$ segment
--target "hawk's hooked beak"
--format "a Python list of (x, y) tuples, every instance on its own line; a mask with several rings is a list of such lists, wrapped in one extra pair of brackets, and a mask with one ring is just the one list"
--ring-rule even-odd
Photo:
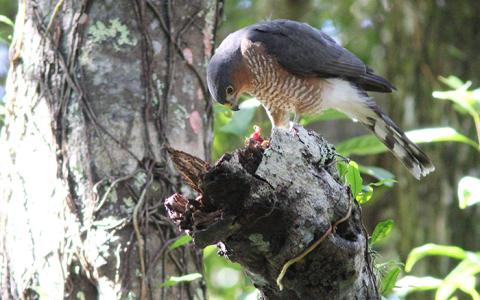
[(234, 111), (238, 111), (239, 109), (239, 108), (238, 104), (235, 104), (235, 105), (230, 102), (226, 101), (224, 104), (225, 107)]

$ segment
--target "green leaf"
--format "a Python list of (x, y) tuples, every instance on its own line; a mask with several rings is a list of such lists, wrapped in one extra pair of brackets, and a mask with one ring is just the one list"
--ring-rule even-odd
[(340, 177), (344, 177), (346, 174), (348, 170), (347, 164), (346, 163), (342, 161), (338, 161), (337, 164), (337, 169), (339, 173)]
[(185, 234), (178, 237), (169, 247), (170, 250), (173, 250), (186, 244), (190, 243), (193, 239), (191, 236)]
[(381, 285), (381, 294), (386, 295), (390, 294), (393, 289), (394, 288), (397, 281), (398, 275), (400, 274), (401, 270), (402, 269), (398, 266), (394, 266), (394, 267), (390, 269), (388, 273), (382, 278)]
[[(477, 261), (471, 261), (467, 259), (464, 260), (455, 268), (447, 275), (438, 288), (435, 298), (437, 300), (448, 300), (453, 295), (458, 288), (470, 294), (475, 290), (475, 281), (476, 283), (475, 274), (480, 272), (480, 263)], [(476, 297), (475, 300), (480, 298)]]
[(415, 248), (410, 252), (407, 258), (405, 266), (405, 271), (410, 272), (417, 261), (421, 259), (426, 256), (447, 256), (453, 258), (460, 259), (464, 259), (468, 253), (460, 247), (452, 246), (448, 246), (433, 244), (425, 244), (425, 245)]
[(252, 120), (257, 109), (250, 109), (245, 109), (234, 112), (232, 117), (229, 123), (224, 126), (220, 128), (220, 131), (227, 133), (231, 133), (238, 136), (247, 136), (247, 130), (251, 127), (250, 123)]
[(359, 165), (359, 169), (361, 173), (369, 175), (379, 180), (379, 182), (384, 182), (382, 183), (386, 186), (391, 187), (395, 181), (395, 179), (394, 175), (390, 172), (382, 168), (373, 166), (369, 166)]
[(365, 155), (376, 154), (381, 153), (387, 151), (387, 149), (378, 139), (378, 138), (373, 135), (362, 135), (364, 136), (355, 137), (342, 142), (336, 145), (336, 151), (342, 155), (347, 156), (354, 154), (361, 155)]
[[(455, 142), (464, 143), (472, 146), (478, 150), (479, 146), (477, 143), (465, 136), (459, 133), (454, 129), (450, 127), (441, 127), (439, 128), (432, 128), (413, 130), (406, 133), (407, 137), (415, 143), (451, 142)], [(355, 137), (340, 143), (336, 147), (337, 152), (345, 156), (356, 154), (357, 155), (371, 155), (385, 152), (388, 150), (381, 142), (378, 138), (373, 135), (362, 135), (364, 136)]]
[(302, 116), (300, 120), (300, 125), (305, 126), (315, 122), (322, 121), (332, 120), (343, 119), (348, 119), (348, 117), (344, 114), (336, 110), (332, 109), (328, 109), (318, 114)]
[(458, 186), (458, 190), (457, 190), (459, 201), (459, 207), (462, 209), (480, 202), (480, 179), (473, 177), (469, 176), (465, 176), (459, 181)]
[(360, 192), (361, 192), (362, 188), (362, 180), (357, 163), (353, 161), (350, 161), (347, 166), (347, 171), (345, 177), (345, 178), (347, 182), (350, 186), (352, 191), (353, 196), (355, 199)]
[(458, 89), (461, 88), (464, 84), (464, 82), (457, 77), (452, 75), (450, 75), (450, 76), (446, 78), (441, 76), (439, 78), (443, 83), (454, 89)]
[(446, 142), (458, 142), (467, 144), (472, 146), (478, 150), (480, 146), (475, 142), (467, 137), (459, 133), (454, 129), (450, 127), (442, 127), (438, 128), (431, 128), (408, 131), (406, 134), (413, 142), (418, 143)]
[(379, 187), (384, 185), (389, 187), (393, 186), (393, 184), (397, 182), (397, 180), (391, 179), (384, 179), (377, 182), (371, 183), (369, 184), (372, 186), (374, 186)]
[(7, 16), (1, 15), (0, 16), (0, 23), (3, 23), (8, 25), (13, 28), (14, 26), (14, 25), (13, 21), (8, 18)]
[(251, 121), (252, 121), (257, 109), (261, 104), (254, 98), (246, 100), (239, 105), (240, 110), (233, 112), (233, 115), (229, 123), (222, 127), (220, 131), (234, 134), (238, 136), (247, 136), (247, 131), (251, 126)]
[(190, 282), (197, 279), (202, 278), (202, 274), (198, 273), (193, 273), (189, 274), (181, 276), (172, 276), (167, 280), (161, 284), (160, 283), (160, 287), (167, 287), (176, 285), (183, 282)]
[(213, 108), (214, 112), (217, 113), (231, 113), (231, 110), (226, 107), (225, 106), (218, 103), (214, 103)]
[(363, 185), (362, 188), (361, 192), (356, 196), (356, 201), (357, 199), (358, 203), (362, 205), (368, 202), (371, 198), (373, 194), (373, 188), (369, 185)]
[(373, 232), (370, 238), (370, 245), (373, 245), (378, 242), (386, 238), (389, 234), (393, 228), (394, 224), (394, 220), (389, 219), (378, 223), (375, 227)]
[(397, 295), (402, 299), (403, 299), (409, 294), (416, 291), (424, 291), (433, 290), (438, 288), (442, 282), (442, 280), (437, 278), (431, 277), (405, 276), (396, 282), (395, 293)]
[(462, 81), (454, 83), (455, 87), (456, 86), (455, 90), (445, 91), (434, 91), (431, 96), (441, 100), (449, 100), (455, 103), (460, 108), (460, 112), (464, 113), (466, 112), (475, 117), (478, 117), (478, 112), (476, 111), (476, 107), (478, 100), (474, 91), (467, 90), (471, 87), (472, 82), (468, 81), (459, 87), (458, 84)]

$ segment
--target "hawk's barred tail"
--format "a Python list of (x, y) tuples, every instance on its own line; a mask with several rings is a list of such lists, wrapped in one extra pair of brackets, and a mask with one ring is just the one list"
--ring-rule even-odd
[(403, 131), (386, 115), (366, 93), (365, 91), (350, 83), (344, 80), (338, 79), (328, 79), (326, 87), (324, 90), (324, 107), (336, 109), (344, 113), (353, 119), (357, 120), (371, 130), (417, 179), (427, 175), (435, 169), (432, 163), (425, 153), (421, 151), (417, 145), (410, 141)]
[(372, 100), (368, 99), (366, 104), (368, 108), (369, 112), (365, 112), (365, 115), (360, 117), (358, 120), (371, 130), (417, 179), (425, 176), (436, 169), (426, 154), (414, 143), (408, 138), (405, 134)]

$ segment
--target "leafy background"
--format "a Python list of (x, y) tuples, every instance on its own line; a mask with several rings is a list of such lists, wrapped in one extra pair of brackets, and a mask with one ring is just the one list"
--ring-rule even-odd
[[(350, 0), (340, 1), (314, 0), (226, 0), (225, 11), (218, 37), (219, 42), (230, 32), (260, 20), (275, 18), (288, 18), (306, 22), (325, 31), (397, 86), (397, 92), (391, 95), (373, 95), (378, 103), (407, 131), (410, 138), (419, 143), (434, 161), (438, 171), (419, 182), (414, 180), (380, 143), (365, 130), (336, 111), (328, 111), (320, 115), (302, 116), (301, 124), (319, 132), (336, 145), (338, 152), (356, 161), (338, 165), (341, 174), (351, 186), (357, 200), (364, 206), (365, 221), (371, 234), (370, 243), (381, 282), (382, 293), (386, 299), (480, 299), (478, 289), (480, 266), (480, 208), (480, 149), (478, 144), (480, 139), (480, 30), (480, 0), (455, 1), (451, 0), (403, 1)], [(214, 134), (212, 159), (243, 145), (245, 139), (253, 130), (253, 125), (259, 125), (263, 130), (263, 136), (269, 136), (270, 125), (265, 113), (257, 101), (245, 96), (239, 112), (231, 112), (216, 103), (215, 107)], [(217, 255), (215, 245), (204, 248), (205, 276), (211, 299), (256, 299), (256, 291), (242, 272), (241, 267)], [(11, 41), (12, 28), (10, 20), (14, 20), (16, 9), (15, 1), (0, 0), (0, 99), (3, 99), (5, 78), (8, 68), (8, 45)], [(171, 278), (163, 284), (167, 286), (201, 278), (202, 274), (186, 274), (182, 277)], [(182, 236), (170, 248), (191, 246), (189, 238)], [(0, 100), (0, 128), (4, 120), (5, 104)]]

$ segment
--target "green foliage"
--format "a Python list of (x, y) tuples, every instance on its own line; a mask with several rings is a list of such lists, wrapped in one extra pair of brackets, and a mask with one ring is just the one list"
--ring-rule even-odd
[[(461, 261), (442, 279), (429, 276), (420, 277), (414, 276), (405, 276), (397, 282), (394, 294), (398, 297), (403, 298), (412, 293), (420, 291), (434, 291), (436, 300), (456, 299), (460, 291), (468, 295), (471, 299), (480, 300), (480, 295), (476, 288), (480, 271), (480, 252), (470, 252), (456, 246), (448, 245), (426, 244), (412, 250), (408, 256), (405, 267), (405, 272), (411, 272), (415, 264), (426, 257), (439, 256)], [(454, 90), (433, 92), (433, 96), (438, 99), (451, 101), (459, 113), (471, 116), (474, 122), (478, 140), (480, 143), (480, 89), (470, 90), (471, 82), (462, 82), (458, 77), (451, 76), (439, 79)], [(480, 179), (466, 175), (459, 181), (457, 193), (460, 208), (464, 209), (480, 202)], [(453, 140), (471, 145), (480, 152), (479, 144), (450, 128), (444, 132), (451, 131), (448, 140)], [(428, 140), (445, 141), (445, 135), (432, 133), (424, 137)]]
[[(453, 89), (448, 91), (434, 91), (432, 95), (436, 98), (442, 100), (448, 100), (453, 102), (455, 107), (458, 112), (465, 114), (469, 114), (473, 119), (476, 126), (478, 141), (480, 144), (480, 88), (473, 90), (469, 90), (472, 84), (472, 81), (463, 82), (458, 78), (454, 76), (450, 76), (447, 78), (442, 77), (439, 79)], [(477, 148), (480, 150), (480, 147)]]
[(232, 112), (232, 116), (228, 123), (221, 127), (220, 130), (222, 132), (229, 133), (233, 134), (237, 136), (246, 136), (248, 133), (248, 129), (252, 129), (251, 123), (255, 115), (257, 109), (260, 105), (260, 102), (256, 98), (251, 98), (241, 103), (239, 107), (241, 109), (238, 111)]
[[(339, 173), (351, 187), (352, 194), (358, 203), (362, 205), (370, 201), (374, 191), (374, 187), (379, 187), (385, 185), (392, 185), (395, 181), (389, 176), (377, 182), (371, 183), (367, 185), (363, 185), (363, 180), (360, 174), (360, 168), (358, 164), (353, 161), (349, 161), (348, 164), (342, 163), (338, 163)], [(380, 291), (382, 295), (387, 295), (391, 293), (401, 272), (401, 269), (397, 262), (392, 262), (376, 265), (376, 269), (380, 272), (381, 278)], [(390, 234), (394, 226), (394, 221), (389, 219), (378, 223), (375, 227), (369, 239), (369, 247), (373, 247), (378, 243), (387, 238)]]
[[(0, 42), (2, 42), (6, 44), (8, 44), (11, 39), (11, 35), (14, 25), (13, 21), (8, 17), (4, 15), (0, 15), (0, 25), (4, 25), (5, 26), (0, 26)], [(0, 12), (1, 14), (1, 9)]]
[(431, 277), (422, 277), (408, 276), (403, 278), (397, 282), (398, 287), (396, 293), (399, 296), (404, 297), (409, 294), (416, 291), (435, 290), (435, 300), (445, 300), (449, 299), (459, 290), (470, 296), (471, 298), (476, 300), (480, 299), (480, 295), (476, 289), (477, 276), (480, 272), (480, 252), (471, 252), (455, 246), (445, 245), (427, 244), (413, 249), (408, 256), (405, 268), (405, 272), (410, 272), (416, 263), (426, 257), (433, 256), (443, 256), (453, 259), (460, 260), (456, 267), (443, 279)]
[(445, 246), (433, 244), (427, 244), (420, 247), (414, 248), (410, 253), (407, 259), (405, 267), (406, 272), (410, 272), (415, 264), (421, 259), (427, 256), (446, 256), (457, 259), (465, 259), (467, 255), (466, 251), (459, 247), (453, 246)]
[(171, 276), (169, 279), (159, 285), (162, 287), (167, 287), (176, 285), (180, 283), (186, 282), (190, 282), (195, 280), (198, 279), (202, 278), (202, 275), (199, 273), (192, 273), (188, 274), (180, 276)]
[(351, 189), (353, 197), (356, 198), (358, 194), (362, 191), (362, 177), (361, 179), (359, 168), (357, 163), (353, 161), (350, 161), (347, 166), (345, 177), (346, 182), (348, 183)]
[(354, 154), (359, 155), (369, 155), (382, 153), (387, 151), (387, 148), (373, 135), (365, 135), (361, 136), (355, 137), (339, 143), (335, 146), (338, 153), (345, 156), (354, 155)]
[(267, 135), (270, 131), (271, 125), (263, 110), (258, 108), (261, 104), (254, 98), (242, 98), (241, 100), (246, 99), (240, 103), (240, 110), (235, 112), (232, 111), (217, 103), (214, 104), (214, 135), (212, 157), (213, 159), (217, 159), (226, 152), (230, 152), (237, 148), (241, 147), (246, 137), (253, 132), (253, 125), (256, 124), (262, 128), (265, 135)]
[(3, 23), (13, 28), (14, 26), (14, 24), (12, 20), (6, 16), (2, 15), (0, 15), (0, 23)]
[(382, 277), (380, 290), (382, 295), (387, 295), (391, 293), (394, 287), (401, 272), (401, 268), (396, 265), (389, 269), (389, 270), (386, 274), (386, 275)]
[(474, 141), (464, 135), (459, 133), (454, 129), (450, 127), (441, 127), (437, 128), (431, 128), (423, 129), (408, 131), (406, 134), (413, 142), (421, 144), (424, 143), (447, 142), (453, 142), (464, 143), (469, 145), (475, 148), (478, 148), (478, 144)]
[[(396, 181), (391, 173), (381, 168), (366, 166), (361, 166), (351, 160), (347, 164), (343, 162), (340, 162), (336, 165), (340, 175), (351, 188), (353, 197), (356, 199), (359, 204), (364, 204), (370, 201), (373, 195), (374, 189), (373, 187), (379, 187), (383, 186), (392, 187)], [(379, 181), (364, 185), (360, 173), (366, 174), (378, 179)]]
[[(471, 81), (464, 82), (457, 77), (453, 76), (446, 77), (448, 78), (441, 77), (440, 80), (454, 90), (446, 91), (436, 91), (432, 93), (433, 97), (442, 100), (448, 100), (452, 102), (457, 111), (463, 114), (470, 115), (474, 122), (477, 134), (478, 144), (469, 139), (468, 143), (475, 147), (480, 153), (480, 88), (470, 90), (472, 83)], [(462, 209), (480, 202), (480, 179), (476, 177), (466, 176), (459, 180), (457, 194), (458, 194), (459, 206)]]
[(337, 111), (333, 109), (328, 109), (318, 114), (309, 115), (305, 116), (302, 116), (299, 123), (303, 126), (309, 125), (316, 122), (322, 121), (335, 120), (344, 119), (348, 119), (348, 117), (342, 113)]
[(394, 224), (394, 221), (389, 219), (378, 223), (375, 227), (371, 236), (370, 237), (369, 242), (370, 246), (372, 246), (381, 241), (385, 239), (390, 233), (393, 228)]
[(173, 250), (189, 243), (194, 239), (190, 236), (185, 234), (180, 236), (169, 246), (170, 251), (171, 250)]
[(470, 90), (472, 83), (471, 81), (463, 82), (458, 78), (454, 76), (449, 76), (448, 78), (440, 77), (440, 80), (454, 90), (442, 91), (435, 91), (431, 94), (436, 98), (442, 100), (448, 100), (454, 103), (454, 108), (461, 113), (470, 115), (474, 121), (478, 140), (477, 149), (480, 151), (480, 130), (480, 88)]
[(0, 0), (0, 41), (8, 45), (10, 43), (13, 31), (14, 23), (12, 20), (14, 19), (17, 9), (17, 1), (7, 0)]
[(480, 179), (473, 177), (469, 176), (465, 176), (459, 181), (458, 185), (458, 189), (459, 207), (462, 209), (480, 202)]
[(228, 134), (220, 129), (229, 123), (232, 118), (233, 114), (232, 112), (221, 105), (215, 102), (214, 107), (214, 136), (212, 148), (212, 159), (217, 160), (223, 153), (231, 151), (237, 147), (241, 147), (241, 141), (240, 137), (233, 134)]
[[(464, 143), (477, 148), (479, 147), (477, 143), (469, 138), (459, 133), (454, 129), (450, 127), (440, 127), (438, 128), (431, 128), (408, 131), (406, 134), (414, 143), (420, 144), (424, 143), (447, 142), (455, 142)], [(372, 155), (382, 153), (389, 150), (382, 144), (378, 138), (370, 134), (349, 139), (336, 145), (337, 152), (345, 156), (354, 155)]]
[(250, 280), (244, 274), (240, 265), (232, 262), (218, 255), (216, 246), (211, 245), (205, 248), (203, 252), (204, 256), (205, 278), (207, 285), (207, 290), (209, 295), (208, 299), (214, 300), (233, 299), (245, 299), (250, 295), (249, 299), (257, 299), (253, 297), (256, 293), (255, 287), (252, 285)]
[(392, 187), (394, 182), (395, 182), (395, 178), (393, 174), (390, 172), (384, 169), (379, 167), (371, 166), (359, 165), (359, 169), (361, 173), (371, 176), (379, 180), (386, 186), (391, 187)]
[(357, 199), (358, 203), (362, 205), (370, 201), (373, 195), (373, 187), (370, 185), (363, 185), (362, 188), (361, 192), (356, 196), (356, 201)]
[(404, 299), (408, 295), (412, 293), (417, 292), (428, 291), (437, 289), (440, 285), (443, 280), (436, 278), (428, 276), (421, 277), (413, 276), (405, 276), (400, 279), (396, 282), (396, 286), (394, 289), (394, 299)]

